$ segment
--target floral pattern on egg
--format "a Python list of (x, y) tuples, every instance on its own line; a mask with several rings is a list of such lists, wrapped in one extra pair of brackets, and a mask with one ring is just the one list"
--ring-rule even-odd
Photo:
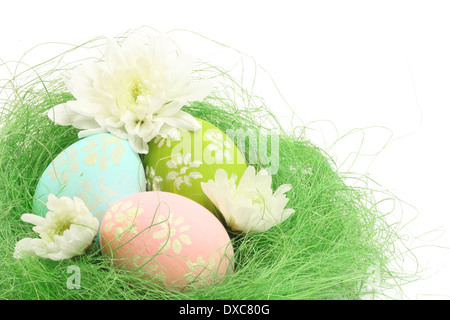
[(184, 156), (180, 153), (178, 153), (175, 159), (171, 159), (166, 162), (166, 165), (169, 169), (166, 179), (173, 182), (178, 191), (182, 187), (180, 186), (184, 184), (189, 187), (192, 186), (191, 180), (194, 180), (203, 178), (202, 174), (197, 170), (202, 164), (202, 162), (198, 160), (191, 161), (192, 155), (189, 153)]
[(206, 147), (207, 150), (211, 151), (215, 154), (215, 158), (217, 161), (217, 163), (224, 163), (224, 157), (226, 161), (231, 161), (232, 144), (224, 138), (224, 134), (219, 131), (208, 130), (210, 131), (205, 132), (204, 135), (205, 140), (209, 141)]
[(191, 245), (192, 243), (189, 235), (184, 232), (187, 231), (192, 227), (190, 225), (184, 224), (185, 217), (181, 216), (174, 220), (173, 215), (169, 213), (168, 219), (166, 219), (162, 216), (158, 216), (157, 222), (161, 225), (162, 230), (157, 231), (153, 234), (153, 238), (158, 240), (163, 239), (164, 241), (160, 243), (159, 249), (161, 253), (171, 248), (177, 255), (182, 251), (183, 245)]
[(108, 133), (101, 133), (81, 139), (68, 147), (55, 158), (46, 169), (41, 177), (35, 192), (33, 207), (33, 212), (44, 216), (47, 210), (45, 205), (48, 194), (52, 193), (58, 196), (78, 197), (82, 199), (93, 214), (100, 220), (111, 204), (124, 197), (133, 193), (145, 191), (145, 176), (143, 167), (139, 157), (131, 148), (128, 142)]
[(110, 208), (105, 215), (100, 228), (100, 242), (103, 255), (112, 256), (114, 265), (119, 268), (138, 272), (141, 277), (149, 280), (161, 282), (171, 288), (182, 288), (187, 285), (207, 285), (223, 278), (224, 274), (232, 272), (233, 264), (233, 250), (229, 236), (220, 222), (206, 209), (194, 201), (182, 196), (171, 193), (158, 191), (151, 191), (131, 195), (119, 201)]
[(201, 183), (214, 179), (217, 169), (224, 169), (229, 175), (234, 174), (240, 179), (247, 167), (245, 158), (231, 138), (224, 132), (207, 121), (196, 119), (201, 127), (194, 131), (185, 131), (174, 134), (177, 138), (163, 138), (159, 136), (149, 143), (149, 152), (144, 159), (144, 164), (148, 190), (172, 192), (189, 198), (202, 205), (222, 220), (222, 217), (208, 197), (202, 192)]
[(204, 272), (206, 270), (210, 272), (213, 271), (216, 266), (216, 261), (212, 258), (206, 262), (202, 255), (199, 255), (195, 261), (191, 261), (190, 258), (186, 263), (186, 265), (189, 270), (190, 271), (183, 276), (187, 281), (191, 283), (195, 281), (201, 285), (205, 285), (208, 280), (208, 272)]
[(106, 214), (103, 219), (105, 220), (105, 224), (104, 228), (105, 232), (110, 232), (114, 230), (115, 236), (118, 240), (122, 239), (125, 233), (132, 234), (130, 235), (136, 236), (137, 234), (136, 224), (135, 220), (143, 213), (143, 209), (135, 206), (133, 208), (133, 204), (131, 201), (123, 202), (120, 201), (112, 206)]

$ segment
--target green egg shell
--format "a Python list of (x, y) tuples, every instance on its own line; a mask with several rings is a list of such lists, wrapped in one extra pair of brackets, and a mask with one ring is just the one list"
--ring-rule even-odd
[(242, 176), (247, 167), (245, 159), (232, 140), (222, 131), (207, 121), (197, 119), (202, 128), (190, 132), (180, 131), (181, 140), (176, 141), (159, 137), (149, 142), (149, 151), (144, 160), (144, 165), (148, 190), (158, 190), (175, 193), (191, 199), (202, 205), (221, 219), (220, 214), (206, 195), (202, 192), (201, 183), (214, 180), (216, 171), (221, 168), (227, 172), (229, 177), (234, 173), (237, 177), (237, 183)]

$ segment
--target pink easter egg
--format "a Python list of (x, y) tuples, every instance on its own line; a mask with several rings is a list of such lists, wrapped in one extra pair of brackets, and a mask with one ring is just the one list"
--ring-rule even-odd
[(133, 194), (122, 199), (111, 206), (104, 216), (100, 228), (100, 242), (103, 254), (111, 256), (115, 266), (132, 271), (137, 270), (142, 277), (162, 282), (167, 288), (182, 288), (189, 284), (204, 286), (220, 280), (227, 273), (233, 273), (233, 250), (229, 236), (224, 227), (214, 215), (201, 205), (183, 196), (167, 192), (153, 191)]

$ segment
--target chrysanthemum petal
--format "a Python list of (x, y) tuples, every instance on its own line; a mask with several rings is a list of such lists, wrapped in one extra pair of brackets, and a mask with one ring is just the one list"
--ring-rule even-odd
[(164, 122), (165, 123), (170, 126), (176, 128), (183, 130), (193, 131), (194, 130), (200, 129), (201, 127), (197, 120), (191, 115), (183, 111), (178, 111), (177, 113), (172, 115), (169, 117), (160, 117)]
[(82, 200), (78, 198), (71, 199), (67, 197), (62, 197), (58, 198), (51, 194), (48, 197), (47, 205), (48, 211), (45, 218), (37, 215), (29, 214), (25, 214), (21, 217), (23, 221), (31, 223), (36, 226), (32, 229), (39, 234), (40, 238), (35, 239), (27, 238), (20, 240), (16, 245), (14, 257), (20, 258), (24, 255), (36, 255), (45, 258), (56, 260), (66, 259), (84, 253), (84, 251), (93, 241), (97, 233), (99, 225), (99, 221), (90, 212)]
[(128, 139), (131, 147), (138, 153), (147, 153), (148, 151), (148, 145), (141, 137), (134, 135), (133, 136), (129, 136)]
[(65, 74), (65, 84), (76, 99), (54, 107), (47, 113), (50, 119), (59, 125), (71, 125), (80, 130), (79, 138), (102, 132), (109, 132), (123, 139), (128, 139), (133, 149), (139, 153), (147, 153), (149, 148), (145, 145), (158, 135), (167, 138), (170, 130), (176, 129), (185, 130), (195, 130), (201, 127), (192, 116), (180, 110), (191, 102), (203, 99), (212, 90), (212, 82), (204, 80), (196, 80), (192, 79), (193, 65), (192, 57), (180, 53), (174, 44), (165, 36), (144, 39), (136, 36), (127, 38), (120, 47), (113, 39), (107, 39), (105, 49), (105, 62), (87, 63)]
[(64, 103), (55, 106), (46, 112), (50, 120), (57, 124), (65, 126), (72, 125), (73, 121), (73, 120), (77, 115), (78, 117), (78, 113), (74, 112), (66, 103)]
[(293, 209), (284, 209), (288, 201), (284, 193), (290, 190), (290, 185), (285, 184), (280, 186), (274, 194), (271, 188), (271, 176), (265, 171), (261, 171), (257, 173), (254, 167), (250, 166), (245, 171), (238, 185), (236, 187), (236, 176), (229, 178), (226, 171), (222, 169), (217, 170), (215, 176), (215, 180), (211, 180), (206, 183), (201, 183), (202, 190), (205, 194), (215, 205), (219, 210), (230, 228), (236, 231), (257, 233), (266, 231), (278, 224), (286, 220), (294, 211)]
[(35, 256), (36, 254), (36, 249), (38, 248), (42, 248), (43, 246), (43, 242), (41, 239), (25, 238), (17, 242), (15, 246), (15, 250), (13, 254), (14, 258), (19, 259), (23, 258), (25, 256)]
[(292, 189), (292, 186), (289, 184), (284, 184), (280, 186), (279, 186), (277, 190), (274, 193), (274, 197), (278, 197), (284, 194)]
[(25, 222), (30, 223), (36, 226), (40, 226), (44, 224), (45, 222), (45, 218), (42, 217), (34, 214), (23, 214), (22, 213), (21, 220)]

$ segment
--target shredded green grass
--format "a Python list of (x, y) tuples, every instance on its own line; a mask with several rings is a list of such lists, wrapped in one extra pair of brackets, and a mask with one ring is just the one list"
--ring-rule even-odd
[[(30, 226), (20, 220), (21, 214), (31, 212), (34, 191), (41, 175), (49, 163), (64, 149), (78, 139), (76, 128), (53, 125), (43, 113), (54, 105), (74, 99), (61, 82), (60, 75), (65, 68), (55, 68), (42, 75), (32, 67), (34, 77), (29, 78), (20, 86), (11, 88), (12, 82), (3, 83), (3, 89), (10, 87), (12, 94), (5, 98), (0, 117), (0, 242), (0, 299), (268, 299), (360, 299), (368, 295), (383, 296), (386, 289), (395, 289), (411, 277), (400, 270), (394, 270), (392, 262), (403, 254), (397, 246), (399, 226), (387, 223), (386, 216), (390, 213), (380, 211), (378, 201), (369, 187), (358, 187), (349, 182), (349, 177), (337, 170), (332, 158), (306, 138), (304, 127), (286, 131), (266, 106), (248, 93), (217, 67), (205, 66), (229, 81), (223, 91), (218, 90), (205, 100), (184, 108), (189, 113), (213, 124), (223, 130), (232, 129), (252, 130), (269, 134), (275, 129), (279, 132), (279, 169), (273, 177), (273, 189), (287, 183), (292, 185), (288, 207), (295, 209), (295, 213), (282, 224), (260, 234), (233, 237), (235, 256), (235, 271), (219, 284), (204, 288), (189, 288), (180, 292), (171, 292), (140, 278), (132, 272), (121, 271), (112, 267), (109, 258), (95, 252), (69, 260), (58, 262), (37, 258), (14, 259), (13, 254), (15, 242), (25, 237), (36, 237)], [(68, 268), (71, 264), (77, 266), (81, 273), (81, 289), (71, 289), (67, 286)], [(249, 141), (242, 151), (249, 160)], [(26, 73), (14, 74), (16, 80)], [(232, 87), (231, 94), (222, 94)], [(239, 103), (243, 97), (247, 104)], [(363, 181), (365, 177), (352, 177)]]

